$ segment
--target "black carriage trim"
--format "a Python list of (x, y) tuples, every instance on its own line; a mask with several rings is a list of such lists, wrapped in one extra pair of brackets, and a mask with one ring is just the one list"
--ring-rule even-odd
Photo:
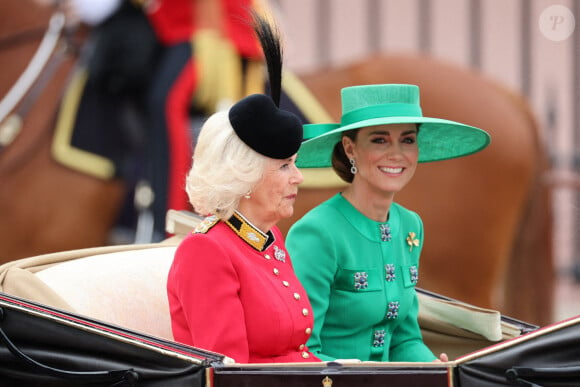
[(23, 373), (29, 378), (42, 382), (58, 380), (112, 386), (161, 385), (168, 380), (203, 380), (207, 368), (222, 362), (225, 357), (222, 355), (139, 333), (42, 305), (20, 299), (0, 292), (0, 363), (7, 365), (0, 373), (1, 377), (8, 385), (15, 380), (21, 380)]

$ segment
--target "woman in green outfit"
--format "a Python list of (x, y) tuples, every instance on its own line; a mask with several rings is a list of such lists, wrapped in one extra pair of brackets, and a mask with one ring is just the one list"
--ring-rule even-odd
[[(418, 303), (415, 287), (418, 281), (419, 260), (424, 238), (422, 221), (419, 215), (394, 202), (395, 195), (411, 180), (418, 163), (455, 158), (478, 152), (489, 144), (491, 138), (485, 131), (452, 121), (423, 117), (419, 101), (419, 88), (414, 85), (387, 84), (348, 87), (341, 90), (343, 116), (340, 124), (306, 125), (305, 131), (323, 131), (319, 135), (304, 142), (299, 150), (297, 164), (301, 168), (333, 167), (338, 176), (349, 184), (346, 189), (313, 209), (291, 227), (287, 237), (287, 247), (292, 257), (295, 271), (309, 295), (315, 320), (312, 335), (308, 342), (309, 349), (322, 360), (357, 359), (364, 361), (430, 361), (438, 360), (423, 342), (417, 319)], [(448, 360), (443, 353), (439, 359)]]

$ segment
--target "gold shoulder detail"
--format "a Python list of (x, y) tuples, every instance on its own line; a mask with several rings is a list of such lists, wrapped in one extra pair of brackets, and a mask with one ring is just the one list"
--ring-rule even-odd
[(213, 215), (205, 218), (196, 226), (192, 233), (201, 233), (205, 234), (206, 233), (214, 226), (219, 222), (219, 218), (217, 216)]

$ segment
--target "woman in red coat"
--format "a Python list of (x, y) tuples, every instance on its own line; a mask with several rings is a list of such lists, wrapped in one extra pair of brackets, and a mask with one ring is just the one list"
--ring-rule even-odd
[[(307, 295), (294, 273), (290, 257), (286, 250), (283, 237), (276, 225), (279, 220), (291, 216), (299, 185), (304, 179), (295, 164), (297, 152), (302, 140), (302, 124), (298, 117), (277, 107), (280, 87), (273, 87), (273, 98), (259, 93), (245, 97), (228, 110), (213, 114), (202, 127), (193, 156), (193, 164), (186, 178), (186, 191), (196, 212), (209, 215), (178, 247), (169, 273), (167, 286), (173, 334), (176, 341), (223, 354), (240, 363), (301, 362), (320, 361), (305, 347), (313, 326), (312, 310)], [(279, 55), (271, 63), (282, 63), (279, 47), (264, 47), (266, 53)], [(276, 38), (268, 27), (262, 33), (268, 42), (275, 42)], [(281, 71), (279, 67), (270, 74), (278, 86)]]

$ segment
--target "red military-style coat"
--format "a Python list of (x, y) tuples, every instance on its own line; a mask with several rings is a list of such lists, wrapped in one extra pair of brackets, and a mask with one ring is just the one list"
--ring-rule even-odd
[(312, 310), (306, 293), (294, 273), (290, 258), (285, 248), (281, 232), (276, 227), (266, 235), (253, 226), (237, 212), (228, 222), (219, 221), (214, 217), (207, 218), (178, 245), (169, 273), (167, 287), (173, 334), (176, 341), (229, 356), (239, 363), (304, 362), (315, 362), (320, 360), (309, 352), (306, 343), (312, 331), (313, 323)]
[(194, 21), (194, 0), (155, 0), (150, 2), (146, 10), (146, 13), (156, 33), (159, 40), (166, 45), (171, 45), (183, 42), (190, 41), (195, 30)]
[[(151, 2), (147, 10), (148, 17), (160, 41), (166, 45), (170, 45), (191, 40), (199, 28), (195, 23), (196, 6), (194, 0), (156, 0)], [(255, 0), (220, 0), (223, 18), (220, 32), (233, 44), (237, 52), (244, 58), (262, 59), (262, 50), (251, 23), (252, 17), (249, 10), (254, 9), (260, 10), (261, 6), (254, 4)]]

